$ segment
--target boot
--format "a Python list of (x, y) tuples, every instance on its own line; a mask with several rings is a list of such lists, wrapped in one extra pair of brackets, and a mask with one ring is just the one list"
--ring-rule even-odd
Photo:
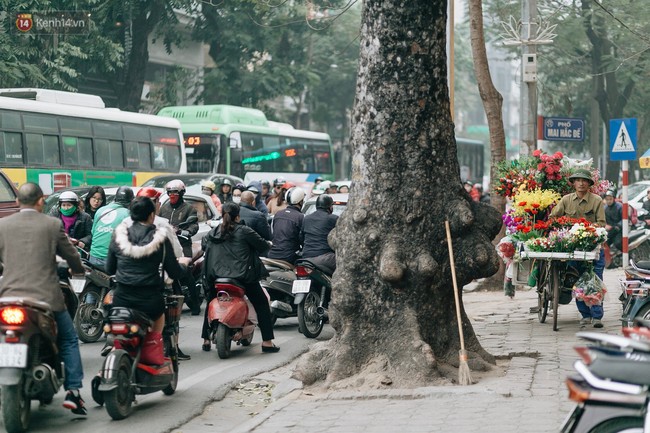
[(145, 337), (141, 353), (140, 363), (154, 365), (162, 365), (164, 362), (164, 356), (162, 336), (161, 332), (152, 332), (154, 331), (148, 333)]

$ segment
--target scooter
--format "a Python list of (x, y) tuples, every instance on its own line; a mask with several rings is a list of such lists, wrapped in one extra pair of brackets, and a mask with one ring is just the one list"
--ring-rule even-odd
[[(639, 261), (650, 260), (650, 229), (646, 222), (639, 219), (639, 223), (634, 226), (632, 226), (628, 236), (628, 250), (629, 258), (635, 261)], [(622, 252), (618, 249), (613, 249), (606, 243), (604, 243), (605, 264), (608, 269), (619, 267), (622, 265)]]
[[(10, 433), (24, 432), (29, 427), (31, 400), (37, 400), (44, 404), (49, 404), (64, 382), (64, 366), (57, 347), (57, 327), (54, 314), (48, 304), (29, 297), (2, 297), (0, 301), (0, 403), (5, 430)], [(68, 311), (72, 318), (78, 305), (78, 300), (71, 288), (68, 278), (64, 277), (59, 282), (65, 298)], [(59, 276), (67, 272), (67, 266), (59, 269)]]
[(74, 326), (80, 340), (85, 343), (92, 343), (98, 341), (103, 333), (103, 323), (110, 310), (112, 299), (112, 293), (115, 287), (114, 281), (111, 276), (94, 266), (87, 259), (87, 257), (83, 257), (82, 260), (87, 270), (84, 283), (81, 283), (73, 278), (72, 282), (76, 292), (80, 291), (78, 286), (83, 285), (79, 294), (80, 306), (74, 318)]
[(238, 280), (226, 278), (218, 278), (215, 282), (216, 297), (208, 304), (208, 321), (210, 328), (210, 339), (216, 346), (219, 358), (226, 359), (231, 356), (231, 344), (234, 340), (237, 345), (247, 346), (251, 344), (257, 322), (257, 315), (253, 306), (245, 295), (245, 288)]
[(292, 291), (293, 282), (297, 279), (294, 270), (294, 266), (289, 263), (284, 261), (261, 257), (261, 259), (269, 275), (260, 281), (261, 286), (268, 292), (271, 302), (270, 306), (271, 312), (271, 320), (273, 324), (280, 318), (297, 317), (298, 311), (297, 305), (294, 302), (294, 295)]
[(631, 327), (635, 318), (650, 320), (650, 261), (642, 261), (637, 263), (633, 260), (630, 260), (630, 265), (624, 269), (626, 278), (619, 281), (622, 289), (621, 295), (619, 298), (623, 303), (623, 313), (621, 319), (622, 327)]
[(561, 433), (612, 433), (616, 432), (639, 433), (647, 432), (650, 427), (650, 417), (648, 413), (650, 398), (648, 387), (650, 383), (650, 342), (646, 340), (650, 335), (649, 329), (628, 328), (625, 334), (633, 338), (589, 332), (578, 333), (577, 336), (591, 342), (591, 346), (575, 348), (582, 360), (573, 363), (578, 375), (567, 378), (566, 383), (569, 390), (569, 398), (578, 404), (565, 420), (561, 429)]
[(183, 296), (165, 293), (165, 322), (163, 330), (164, 360), (163, 365), (152, 365), (141, 362), (142, 351), (146, 335), (153, 323), (149, 318), (139, 311), (122, 307), (111, 308), (104, 329), (108, 337), (108, 341), (114, 349), (108, 353), (99, 374), (92, 382), (92, 397), (100, 405), (105, 404), (108, 414), (115, 420), (124, 419), (131, 414), (135, 396), (161, 391), (166, 395), (173, 395), (177, 387), (179, 366), (177, 349), (180, 317), (183, 303)]
[(328, 271), (310, 259), (301, 259), (296, 262), (295, 273), (297, 277), (292, 286), (292, 291), (295, 296), (294, 303), (297, 307), (297, 314), (300, 332), (308, 338), (317, 338), (321, 333), (325, 323), (328, 321), (328, 313), (327, 309), (331, 294), (331, 278)]
[[(203, 258), (203, 253), (200, 242), (192, 242), (192, 256), (190, 264), (188, 266), (188, 271), (191, 277), (183, 280), (184, 285), (179, 281), (173, 283), (180, 287), (180, 292), (184, 297), (186, 304), (194, 314), (198, 316), (203, 299), (204, 290), (203, 290), (201, 274)], [(179, 224), (177, 228), (182, 230), (186, 228), (190, 225), (196, 223), (199, 219), (195, 216), (190, 216), (187, 220)], [(179, 240), (190, 241), (190, 238), (179, 234), (177, 236)]]

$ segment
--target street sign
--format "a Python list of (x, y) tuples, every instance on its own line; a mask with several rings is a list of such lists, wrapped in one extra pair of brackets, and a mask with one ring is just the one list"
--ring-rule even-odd
[(542, 139), (550, 141), (584, 141), (585, 124), (584, 119), (576, 118), (567, 118), (545, 117), (543, 119), (543, 132)]
[(650, 168), (650, 149), (643, 154), (639, 160), (640, 169), (641, 168)]
[(636, 159), (637, 124), (637, 118), (628, 118), (626, 119), (614, 119), (610, 120), (610, 160), (615, 161), (627, 161)]

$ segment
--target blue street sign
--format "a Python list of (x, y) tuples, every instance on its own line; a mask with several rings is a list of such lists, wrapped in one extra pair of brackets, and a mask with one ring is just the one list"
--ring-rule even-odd
[(615, 161), (627, 161), (636, 159), (637, 137), (637, 118), (628, 118), (626, 119), (610, 119), (610, 129), (609, 133), (610, 137), (610, 160)]
[(576, 118), (567, 118), (545, 117), (543, 119), (543, 139), (550, 141), (584, 141), (585, 124), (584, 119)]

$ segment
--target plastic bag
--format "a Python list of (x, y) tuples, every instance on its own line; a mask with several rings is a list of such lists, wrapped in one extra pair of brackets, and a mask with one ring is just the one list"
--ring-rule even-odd
[(584, 272), (576, 282), (573, 288), (573, 296), (578, 300), (584, 301), (586, 305), (590, 306), (597, 305), (601, 305), (605, 294), (607, 292), (606, 287), (602, 280), (592, 270)]

